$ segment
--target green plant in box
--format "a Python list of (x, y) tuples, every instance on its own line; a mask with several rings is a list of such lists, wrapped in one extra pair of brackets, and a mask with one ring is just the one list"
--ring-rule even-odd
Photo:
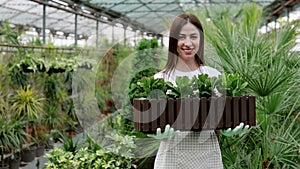
[(239, 96), (243, 95), (248, 84), (248, 83), (243, 80), (241, 75), (240, 75), (237, 73), (232, 74), (224, 73), (226, 74), (217, 80), (218, 85), (217, 86), (221, 93), (222, 91), (226, 92), (226, 95), (229, 96)]
[(162, 78), (154, 79), (154, 77), (145, 77), (141, 79), (136, 83), (137, 84), (133, 83), (131, 84), (130, 89), (129, 96), (132, 101), (135, 98), (166, 98), (166, 94), (167, 90), (173, 88), (173, 86), (171, 82), (165, 82)]
[(186, 76), (181, 76), (183, 77), (177, 77), (176, 80), (176, 86), (173, 88), (176, 90), (171, 90), (171, 92), (167, 94), (174, 96), (172, 97), (176, 98), (188, 98), (189, 96), (193, 94), (192, 82), (190, 78)]
[(196, 96), (199, 97), (209, 97), (213, 95), (214, 94), (214, 90), (215, 82), (217, 78), (212, 78), (207, 75), (209, 74), (199, 74), (199, 75), (193, 78), (193, 88), (197, 90), (198, 90)]

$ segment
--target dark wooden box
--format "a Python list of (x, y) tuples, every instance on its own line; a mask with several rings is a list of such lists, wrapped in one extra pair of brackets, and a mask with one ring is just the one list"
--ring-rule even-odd
[(194, 131), (209, 130), (233, 128), (243, 122), (251, 126), (256, 126), (256, 111), (255, 96), (243, 96), (239, 97), (224, 97), (196, 98), (174, 99), (153, 99), (149, 100), (145, 99), (133, 99), (134, 109), (134, 123), (135, 129), (144, 133), (155, 133), (157, 128), (160, 127), (163, 131), (166, 124), (170, 124), (175, 130), (186, 131)]

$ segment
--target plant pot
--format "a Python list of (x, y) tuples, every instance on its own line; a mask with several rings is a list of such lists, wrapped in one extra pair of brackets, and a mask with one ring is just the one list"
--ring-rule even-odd
[(92, 65), (87, 64), (83, 64), (85, 65), (78, 66), (78, 68), (85, 69), (92, 69)]
[(24, 129), (25, 131), (28, 135), (28, 137), (26, 139), (27, 142), (31, 142), (32, 138), (34, 135), (34, 128), (33, 127), (29, 125), (30, 126), (26, 126)]
[(23, 162), (30, 162), (34, 160), (36, 156), (36, 147), (30, 147), (26, 149), (23, 149), (22, 151), (21, 158)]
[(21, 163), (21, 159), (19, 157), (15, 157), (17, 158), (11, 159), (9, 161), (9, 169), (19, 169)]
[(135, 161), (135, 165), (137, 165), (137, 169), (153, 169), (154, 167), (155, 160), (156, 156), (151, 156), (151, 157), (140, 159), (136, 162)]
[(255, 96), (242, 96), (240, 97), (210, 97), (174, 99), (153, 99), (149, 100), (145, 99), (134, 99), (133, 104), (135, 108), (134, 111), (134, 125), (135, 129), (144, 133), (155, 133), (158, 127), (164, 130), (166, 124), (170, 124), (175, 130), (186, 131), (194, 131), (209, 130), (233, 128), (242, 122), (251, 126), (256, 126), (256, 113)]
[(66, 71), (66, 69), (62, 68), (55, 68), (51, 67), (48, 71), (47, 73), (49, 74), (56, 73), (62, 73)]
[(0, 169), (9, 169), (9, 165), (7, 164), (3, 164), (5, 165), (0, 164)]
[(39, 73), (40, 72), (45, 72), (46, 70), (46, 68), (44, 64), (40, 64), (38, 65), (37, 65)]
[(31, 69), (29, 69), (29, 67), (31, 65), (25, 64), (21, 64), (21, 69), (22, 67), (23, 72), (27, 73), (31, 73), (35, 71)]
[(35, 153), (36, 158), (37, 157), (41, 157), (40, 156), (44, 155), (45, 149), (45, 145), (39, 145), (41, 146), (37, 146)]
[(76, 135), (76, 131), (72, 129), (68, 130), (67, 129), (68, 134), (68, 138), (71, 138)]

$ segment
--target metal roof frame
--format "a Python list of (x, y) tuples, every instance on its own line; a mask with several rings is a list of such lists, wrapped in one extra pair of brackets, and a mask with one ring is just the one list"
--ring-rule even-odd
[(14, 24), (23, 25), (30, 27), (34, 27), (40, 31), (43, 27), (43, 7), (46, 6), (46, 28), (53, 32), (58, 31), (63, 31), (66, 35), (70, 34), (74, 34), (74, 26), (75, 22), (74, 15), (78, 16), (77, 20), (78, 28), (80, 28), (77, 33), (85, 37), (90, 35), (97, 30), (97, 22), (110, 26), (117, 26), (122, 25), (121, 27), (125, 29), (129, 26), (133, 32), (134, 31), (138, 30), (142, 33), (146, 33), (149, 35), (159, 36), (166, 30), (165, 23), (166, 18), (172, 18), (184, 12), (191, 7), (199, 7), (207, 5), (226, 4), (239, 4), (247, 2), (254, 2), (265, 7), (266, 16), (270, 18), (277, 17), (285, 12), (286, 8), (290, 9), (299, 4), (300, 0), (217, 0), (0, 0), (0, 21), (6, 19), (10, 21)]

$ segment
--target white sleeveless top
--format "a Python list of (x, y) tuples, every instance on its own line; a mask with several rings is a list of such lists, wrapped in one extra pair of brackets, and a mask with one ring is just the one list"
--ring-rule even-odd
[(184, 72), (176, 69), (172, 72), (171, 73), (169, 77), (167, 74), (163, 73), (163, 71), (159, 72), (154, 75), (154, 78), (162, 78), (166, 81), (172, 82), (175, 86), (176, 77), (186, 76), (190, 78), (191, 79), (195, 76), (201, 74), (208, 74), (209, 77), (216, 77), (222, 74), (217, 70), (214, 68), (207, 66), (201, 66), (200, 68), (193, 71), (188, 72)]

